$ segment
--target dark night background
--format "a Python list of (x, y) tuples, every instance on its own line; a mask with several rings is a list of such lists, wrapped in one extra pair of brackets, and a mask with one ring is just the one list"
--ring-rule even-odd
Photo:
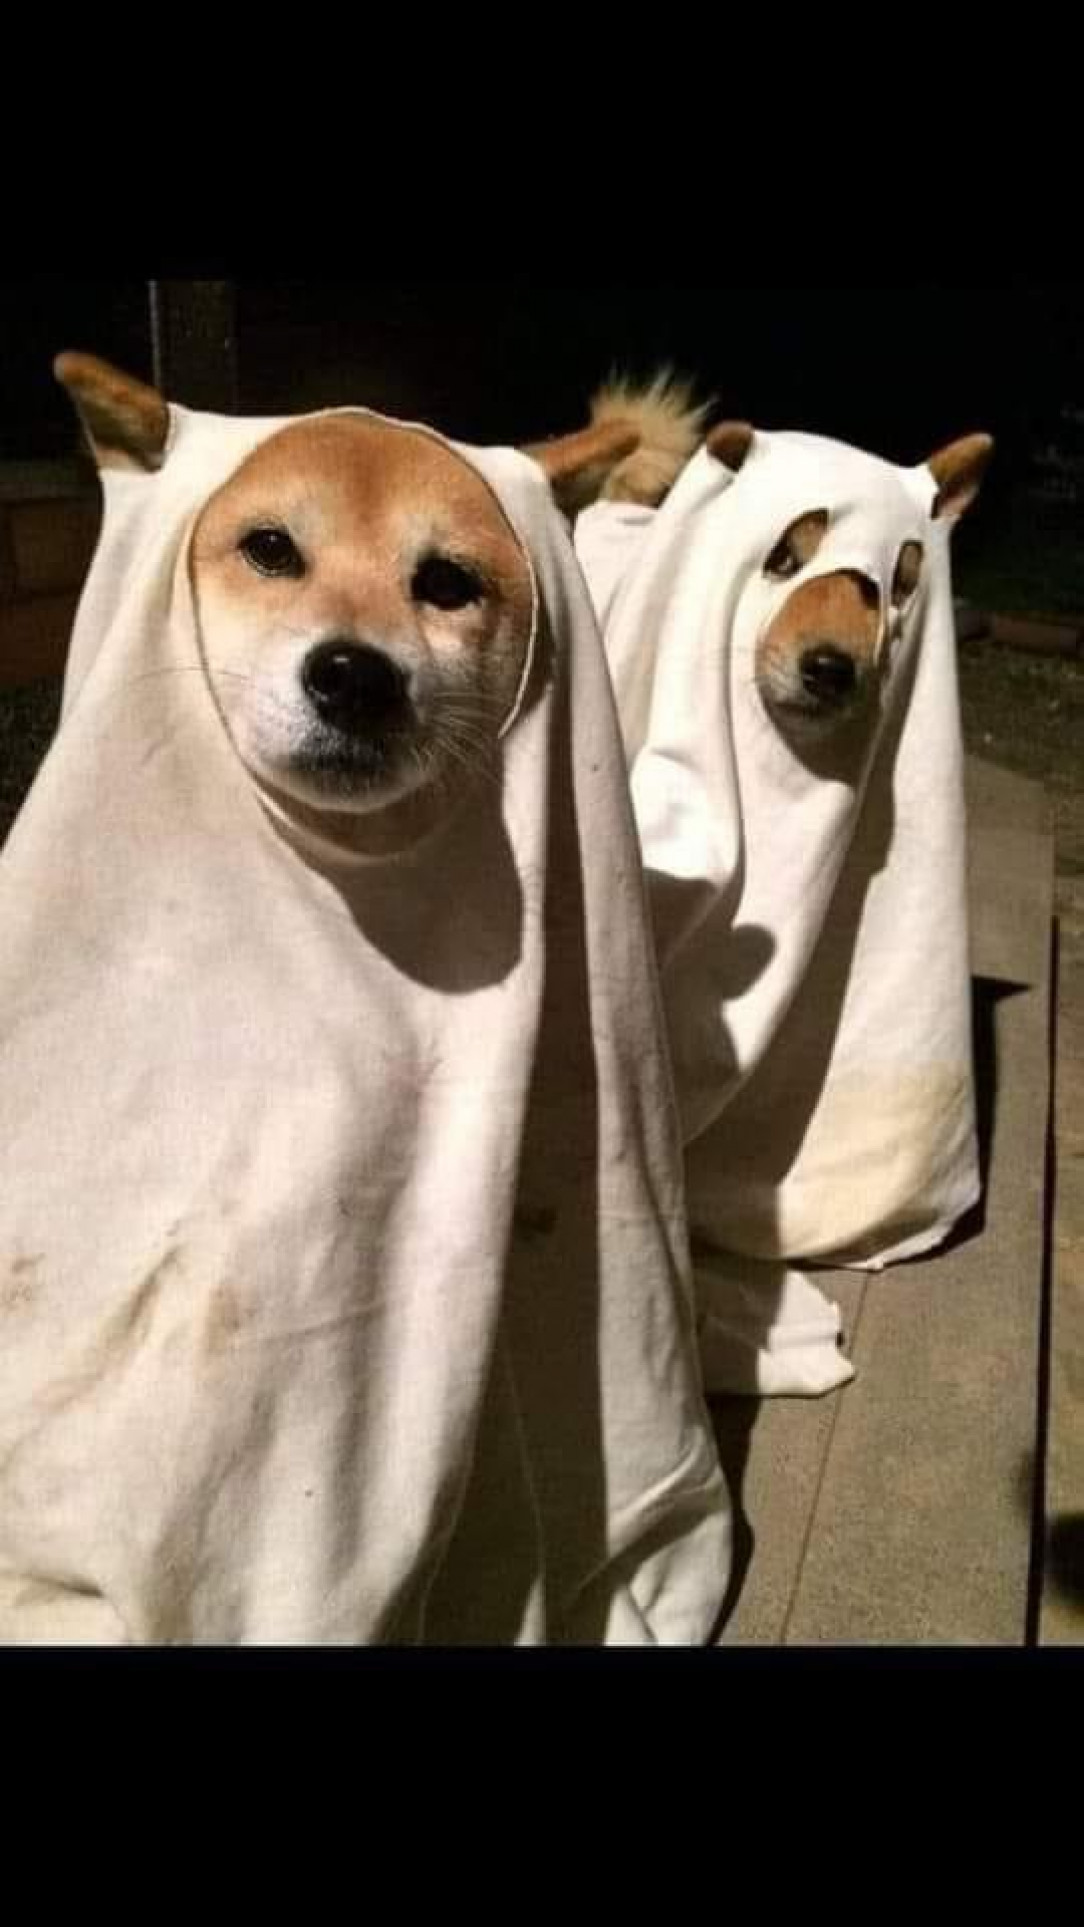
[[(718, 399), (719, 411), (764, 425), (824, 432), (901, 462), (915, 462), (958, 434), (980, 427), (995, 434), (999, 450), (978, 511), (959, 531), (958, 563), (1021, 576), (1018, 600), (1084, 607), (1073, 558), (1084, 499), (1084, 285), (870, 287), (540, 284), (512, 277), (499, 282), (240, 280), (236, 285), (239, 403), (245, 412), (277, 412), (355, 401), (425, 420), (468, 441), (519, 441), (579, 426), (591, 386), (614, 364), (641, 372), (670, 360)], [(50, 378), (50, 360), (61, 347), (82, 346), (148, 377), (152, 370), (146, 281), (39, 279), (0, 283), (0, 462), (70, 455), (75, 438), (67, 403)]]

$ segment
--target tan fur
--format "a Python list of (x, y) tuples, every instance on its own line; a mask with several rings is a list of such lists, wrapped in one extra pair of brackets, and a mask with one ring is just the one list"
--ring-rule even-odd
[[(889, 592), (889, 606), (883, 611), (876, 587), (861, 575), (843, 569), (797, 584), (760, 640), (757, 652), (756, 680), (767, 705), (798, 729), (824, 733), (859, 729), (879, 674), (882, 638), (900, 622), (921, 581), (923, 545), (905, 541), (897, 559)], [(939, 488), (932, 514), (954, 523), (974, 500), (994, 448), (990, 436), (976, 434), (952, 443), (934, 454), (926, 464)], [(803, 681), (803, 656), (827, 649), (850, 661), (854, 672), (853, 685), (838, 698), (809, 688)], [(787, 530), (779, 547), (789, 542), (798, 574), (820, 547), (812, 513)]]
[(695, 402), (691, 384), (664, 368), (646, 386), (618, 376), (611, 377), (593, 397), (590, 406), (591, 421), (600, 426), (616, 423), (631, 424), (637, 431), (639, 443), (635, 450), (615, 465), (600, 489), (603, 498), (654, 506), (661, 502), (698, 445), (711, 404)]
[(896, 609), (902, 609), (913, 594), (919, 582), (924, 555), (923, 545), (915, 541), (907, 541), (902, 546), (894, 574), (891, 593), (892, 606)]
[(161, 465), (169, 426), (169, 407), (155, 389), (93, 356), (65, 351), (53, 363), (55, 378), (69, 393), (79, 415), (99, 468), (130, 467), (154, 469)]
[(869, 585), (849, 572), (837, 571), (798, 585), (760, 641), (757, 660), (758, 680), (781, 689), (791, 687), (795, 664), (805, 650), (826, 642), (852, 658), (861, 679), (871, 672), (876, 661), (880, 627), (879, 601)]
[(707, 434), (705, 444), (707, 451), (733, 473), (739, 472), (755, 439), (755, 430), (750, 424), (739, 421), (724, 421), (713, 427)]
[[(70, 394), (99, 467), (135, 466), (153, 470), (162, 463), (169, 424), (169, 405), (155, 389), (97, 357), (68, 350), (54, 359), (54, 377)], [(637, 448), (640, 434), (634, 424), (609, 420), (522, 450), (544, 470), (558, 504), (568, 513), (574, 513), (595, 499), (615, 463)]]
[(826, 510), (820, 509), (806, 512), (795, 520), (786, 531), (769, 558), (766, 566), (768, 573), (787, 574), (807, 565), (817, 553), (827, 531), (828, 519)]
[[(348, 839), (359, 847), (384, 848), (401, 831), (415, 836), (448, 809), (450, 796), (492, 773), (499, 734), (519, 687), (530, 637), (532, 602), (527, 561), (491, 490), (463, 460), (423, 432), (345, 415), (290, 425), (262, 443), (201, 512), (192, 543), (191, 570), (210, 682), (240, 754), (258, 777), (290, 797), (292, 806), (352, 813), (360, 820), (379, 810), (381, 823), (354, 821)], [(296, 765), (294, 748), (309, 722), (296, 675), (308, 649), (333, 637), (376, 648), (411, 679), (410, 715), (397, 728), (388, 768), (377, 785), (326, 799)], [(414, 571), (432, 553), (449, 557), (474, 571), (485, 586), (482, 598), (461, 609), (442, 610), (424, 603), (411, 591)], [(270, 523), (286, 528), (307, 563), (304, 577), (259, 577), (237, 546), (248, 529)]]
[(545, 473), (558, 504), (567, 515), (574, 516), (598, 498), (617, 463), (639, 446), (640, 436), (635, 424), (623, 421), (612, 421), (589, 426), (572, 434), (528, 447), (523, 450)]
[[(292, 422), (262, 443), (206, 505), (197, 523), (189, 559), (208, 681), (238, 752), (260, 782), (285, 798), (295, 819), (366, 852), (392, 849), (433, 827), (466, 789), (495, 775), (498, 739), (520, 688), (530, 639), (533, 603), (528, 562), (494, 494), (474, 469), (433, 435), (363, 416), (339, 414)], [(57, 358), (54, 371), (73, 399), (100, 467), (158, 467), (167, 457), (169, 406), (155, 390), (94, 357), (69, 352)], [(638, 446), (635, 426), (596, 424), (531, 451), (562, 505), (592, 500), (615, 462)], [(374, 652), (395, 687), (393, 699), (364, 696), (361, 726), (344, 734), (314, 698), (310, 657), (330, 647), (339, 653)], [(469, 570), (475, 590), (460, 606), (443, 606), (419, 587), (419, 567), (432, 561)], [(253, 532), (268, 531), (293, 543), (301, 564), (295, 573), (270, 573), (254, 566), (245, 546)]]
[(975, 433), (960, 439), (944, 447), (929, 459), (927, 464), (938, 486), (938, 494), (933, 511), (934, 516), (956, 520), (974, 501), (993, 453), (994, 443), (990, 435)]

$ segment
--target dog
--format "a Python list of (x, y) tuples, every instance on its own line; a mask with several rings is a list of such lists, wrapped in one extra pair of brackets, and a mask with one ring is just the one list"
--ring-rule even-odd
[(846, 1384), (854, 1369), (839, 1355), (840, 1315), (804, 1270), (809, 1263), (879, 1267), (933, 1248), (974, 1204), (980, 1188), (972, 1081), (963, 766), (953, 632), (949, 533), (975, 496), (993, 447), (989, 436), (970, 435), (909, 470), (817, 436), (756, 432), (747, 422), (721, 421), (682, 459), (695, 428), (689, 386), (651, 383), (642, 412), (628, 383), (594, 401), (644, 430), (640, 449), (607, 479), (605, 501), (580, 520), (576, 545), (601, 618), (629, 764), (685, 1150), (685, 1188), (705, 1382), (710, 1392), (812, 1395)]
[[(448, 807), (449, 798), (493, 771), (502, 728), (513, 710), (524, 671), (533, 620), (532, 588), (523, 549), (486, 483), (435, 434), (344, 410), (285, 426), (260, 445), (202, 510), (194, 527), (189, 566), (208, 680), (233, 745), (252, 775), (296, 816), (330, 821), (359, 848), (379, 848), (421, 832)], [(154, 471), (162, 462), (170, 426), (169, 407), (155, 389), (89, 355), (64, 353), (54, 371), (74, 402), (99, 467)], [(617, 463), (635, 453), (640, 431), (611, 417), (523, 451), (540, 467), (566, 517), (596, 497)]]
[[(830, 528), (828, 511), (815, 507), (781, 530), (762, 562), (766, 579), (795, 585), (758, 642), (756, 679), (765, 706), (786, 728), (818, 737), (854, 723), (870, 710), (881, 669), (920, 588), (924, 559), (922, 543), (904, 540), (896, 556), (885, 607), (880, 584), (863, 571), (841, 568), (802, 578), (817, 557)], [(952, 528), (976, 498), (995, 446), (990, 435), (975, 432), (938, 449), (925, 463), (938, 489), (930, 515)], [(707, 451), (737, 473), (754, 442), (754, 432), (747, 424), (723, 423), (706, 436)]]
[(712, 399), (696, 401), (694, 384), (665, 365), (644, 383), (614, 373), (594, 392), (589, 404), (589, 421), (597, 430), (619, 426), (638, 435), (637, 447), (613, 465), (599, 485), (598, 498), (655, 507), (663, 501), (704, 436), (705, 424), (714, 406)]
[[(829, 527), (828, 511), (815, 507), (777, 531), (762, 560), (765, 579), (795, 585), (758, 642), (756, 680), (766, 708), (788, 733), (817, 739), (854, 723), (869, 709), (883, 663), (920, 586), (924, 558), (921, 543), (904, 541), (898, 553), (885, 609), (879, 585), (859, 571), (839, 569), (803, 578), (819, 553)], [(702, 424), (712, 404), (696, 404), (693, 384), (664, 368), (644, 385), (614, 376), (590, 400), (590, 420), (598, 426), (621, 422), (640, 435), (638, 448), (612, 468), (600, 489), (602, 499), (659, 507), (702, 440)], [(938, 488), (932, 516), (954, 526), (977, 497), (995, 446), (988, 433), (971, 433), (940, 448), (926, 463)], [(756, 441), (753, 427), (742, 421), (722, 421), (707, 432), (702, 446), (736, 475)]]

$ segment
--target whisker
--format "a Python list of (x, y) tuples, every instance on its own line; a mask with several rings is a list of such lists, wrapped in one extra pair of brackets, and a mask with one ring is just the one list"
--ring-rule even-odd
[[(209, 680), (207, 670), (202, 663), (160, 666), (140, 672), (126, 679), (124, 687), (129, 688), (146, 681), (193, 674), (198, 674)], [(219, 678), (248, 683), (253, 679), (244, 672), (226, 669), (218, 669), (215, 673)]]

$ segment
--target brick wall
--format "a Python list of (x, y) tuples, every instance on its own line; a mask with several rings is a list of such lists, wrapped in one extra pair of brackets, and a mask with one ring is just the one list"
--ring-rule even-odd
[(73, 464), (29, 464), (0, 467), (0, 689), (62, 674), (77, 602), (92, 555), (100, 520), (99, 498)]

